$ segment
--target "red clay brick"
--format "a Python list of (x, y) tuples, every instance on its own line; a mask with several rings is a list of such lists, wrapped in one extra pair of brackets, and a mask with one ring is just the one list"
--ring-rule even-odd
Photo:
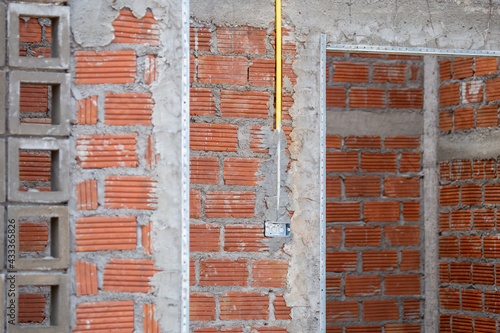
[(222, 53), (239, 53), (262, 54), (266, 54), (266, 30), (261, 28), (257, 28), (245, 26), (239, 27), (221, 27), (217, 28), (217, 35), (218, 51)]
[(412, 274), (402, 275), (399, 274), (395, 275), (385, 275), (385, 295), (420, 295), (421, 274)]
[(463, 58), (458, 58), (454, 59), (452, 64), (453, 72), (453, 78), (456, 79), (462, 79), (470, 77), (472, 77), (474, 72), (473, 71), (473, 66), (474, 58), (470, 57), (461, 57)]
[(268, 310), (269, 304), (269, 296), (257, 293), (233, 292), (229, 292), (224, 296), (220, 297), (220, 320), (251, 320), (268, 319), (269, 314)]
[(350, 137), (346, 137), (344, 140), (344, 147), (349, 149), (372, 148), (376, 149), (377, 148), (381, 148), (381, 138), (376, 136), (352, 136)]
[(453, 231), (463, 231), (470, 230), (471, 228), (471, 211), (469, 210), (461, 210), (457, 211), (453, 210), (451, 214), (451, 219), (450, 230)]
[(453, 315), (452, 319), (452, 323), (453, 331), (456, 332), (472, 332), (473, 329), (472, 324), (472, 317), (468, 316), (458, 315)]
[(190, 304), (189, 308), (190, 312), (190, 321), (211, 321), (215, 320), (215, 310), (216, 302), (214, 297), (212, 293), (190, 293)]
[(371, 202), (364, 202), (364, 218), (365, 222), (396, 222), (399, 220), (400, 214), (399, 202), (391, 201), (375, 201)]
[(339, 136), (331, 135), (327, 135), (326, 138), (326, 148), (335, 148), (340, 149), (341, 147), (341, 137)]
[(146, 135), (146, 149), (144, 158), (146, 163), (146, 166), (151, 169), (152, 168), (157, 165), (160, 156), (156, 153), (155, 146), (155, 137), (152, 135)]
[(224, 158), (224, 181), (225, 185), (241, 185), (254, 186), (258, 184), (258, 182), (262, 180), (262, 178), (256, 175), (261, 165), (264, 161), (263, 159), (247, 158)]
[(98, 293), (97, 272), (96, 265), (83, 261), (76, 261), (75, 264), (76, 293), (78, 297), (85, 295), (97, 295)]
[(17, 317), (17, 323), (39, 323), (43, 322), (46, 316), (45, 311), (46, 303), (46, 299), (44, 295), (40, 293), (19, 293), (17, 303), (18, 310)]
[(341, 245), (342, 237), (341, 227), (328, 227), (330, 228), (326, 228), (326, 247), (328, 248), (337, 247)]
[(92, 51), (75, 51), (76, 68), (75, 73), (75, 84), (103, 84), (107, 83), (114, 84), (119, 84), (134, 83), (136, 75), (136, 55), (135, 51), (129, 50), (121, 51), (102, 51), (98, 52)]
[(190, 218), (193, 219), (199, 219), (201, 216), (201, 194), (200, 190), (194, 189), (190, 189)]
[(97, 96), (95, 95), (84, 99), (76, 101), (78, 105), (77, 116), (78, 119), (77, 122), (78, 125), (97, 125)]
[(195, 260), (192, 258), (190, 258), (189, 278), (189, 282), (190, 286), (192, 286), (196, 285), (196, 267)]
[(332, 77), (334, 82), (352, 82), (363, 83), (368, 82), (369, 78), (369, 65), (366, 63), (337, 62), (336, 62), (333, 62), (333, 73)]
[(248, 276), (249, 274), (247, 266), (247, 259), (239, 259), (234, 261), (230, 259), (207, 259), (203, 260), (200, 260), (200, 275), (199, 286), (248, 286)]
[(86, 180), (76, 185), (77, 197), (77, 210), (93, 210), (97, 209), (98, 205), (97, 196), (97, 180)]
[(471, 277), (472, 279), (471, 270), (471, 263), (465, 262), (451, 262), (450, 265), (450, 282), (455, 283), (471, 283)]
[(370, 246), (379, 246), (381, 239), (381, 228), (372, 226), (345, 226), (345, 247)]
[(82, 135), (78, 136), (76, 144), (77, 155), (76, 159), (79, 165), (84, 169), (93, 168), (126, 167), (138, 167), (138, 157), (136, 152), (137, 146), (136, 147), (137, 134), (109, 135), (97, 134), (95, 135)]
[(153, 254), (153, 249), (152, 226), (152, 222), (148, 222), (146, 225), (141, 226), (141, 232), (142, 236), (141, 243), (144, 249), (144, 251), (145, 255), (149, 255)]
[(124, 208), (135, 209), (142, 209), (151, 210), (156, 208), (157, 201), (156, 188), (156, 181), (153, 181), (150, 177), (130, 176), (114, 176), (110, 175), (105, 177), (105, 208), (114, 209)]
[(439, 126), (441, 131), (451, 131), (453, 128), (453, 112), (450, 110), (440, 110), (439, 113)]
[(419, 319), (420, 317), (420, 300), (414, 299), (404, 299), (403, 302), (404, 310), (403, 315), (403, 319), (407, 319), (410, 320), (415, 319)]
[(439, 332), (446, 333), (451, 333), (451, 315), (446, 314), (442, 314), (440, 315)]
[(400, 323), (396, 324), (389, 324), (385, 325), (385, 332), (388, 333), (399, 333), (403, 332), (408, 333), (420, 333), (421, 331), (421, 324), (419, 323)]
[(405, 221), (419, 221), (420, 219), (420, 203), (416, 201), (404, 201), (403, 204), (403, 216)]
[(395, 270), (397, 266), (397, 251), (363, 251), (362, 253), (363, 267), (363, 271), (384, 271)]
[(386, 177), (384, 180), (384, 194), (386, 197), (390, 197), (394, 198), (399, 197), (405, 197), (416, 198), (420, 197), (420, 177)]
[(485, 291), (484, 294), (484, 311), (494, 313), (500, 313), (500, 292), (498, 291)]
[(499, 109), (498, 105), (485, 105), (478, 107), (478, 108), (476, 112), (477, 127), (496, 127), (499, 125), (498, 116), (498, 109)]
[(220, 108), (222, 117), (260, 118), (267, 118), (269, 113), (269, 108), (267, 105), (269, 101), (269, 92), (239, 91), (222, 90), (221, 95), (221, 103)]
[(454, 236), (453, 236), (441, 236), (439, 242), (439, 256), (442, 257), (459, 257), (458, 238)]
[(151, 121), (153, 109), (155, 103), (151, 93), (106, 93), (105, 102), (105, 119), (104, 121), (106, 125), (123, 126), (143, 125), (146, 126), (152, 125)]
[(484, 257), (487, 258), (496, 258), (496, 259), (500, 258), (500, 236), (484, 236), (483, 240), (484, 252)]
[(390, 64), (384, 63), (372, 63), (373, 73), (372, 83), (381, 83), (404, 84), (406, 81), (406, 72), (407, 64), (398, 64), (394, 63)]
[(344, 181), (345, 193), (345, 197), (377, 197), (381, 195), (381, 186), (380, 177), (374, 176), (358, 176), (354, 177), (346, 177)]
[(460, 293), (458, 289), (450, 288), (442, 288), (441, 287), (439, 296), (440, 302), (440, 307), (444, 309), (452, 309), (459, 310), (460, 308)]
[(329, 296), (334, 297), (340, 297), (341, 295), (341, 289), (340, 291), (341, 285), (341, 280), (343, 280), (339, 277), (331, 276), (330, 277), (326, 277), (326, 296), (329, 297)]
[(408, 109), (406, 108), (417, 109), (422, 109), (423, 101), (423, 93), (422, 89), (389, 89), (388, 94), (389, 108), (403, 108)]
[(471, 161), (469, 160), (453, 160), (451, 164), (451, 178), (454, 179), (460, 180), (461, 179), (471, 179), (472, 177), (472, 170)]
[(258, 86), (274, 86), (275, 70), (276, 67), (274, 59), (262, 59), (258, 58), (256, 59), (252, 59), (250, 64), (249, 71), (249, 84), (253, 86), (255, 85)]
[(460, 239), (460, 256), (463, 257), (481, 257), (482, 253), (481, 242), (481, 237), (477, 236), (462, 236)]
[(462, 85), (462, 104), (482, 102), (483, 100), (483, 82), (481, 81), (472, 81), (468, 82), (463, 82)]
[(103, 291), (127, 292), (136, 293), (147, 293), (151, 292), (150, 280), (159, 270), (155, 268), (152, 260), (113, 259), (104, 267), (104, 274)]
[(469, 107), (465, 108), (459, 108), (455, 109), (454, 114), (454, 128), (455, 130), (466, 129), (470, 129), (475, 127), (474, 118), (474, 108), (472, 107)]
[(445, 185), (440, 187), (440, 205), (443, 206), (455, 206), (459, 204), (459, 192), (460, 188), (458, 186), (454, 185)]
[(267, 326), (265, 327), (252, 327), (252, 332), (257, 333), (278, 333), (287, 332), (287, 329), (282, 327), (271, 327)]
[(215, 115), (215, 102), (214, 97), (210, 89), (206, 88), (190, 88), (190, 116), (198, 116)]
[(326, 152), (326, 172), (353, 172), (359, 170), (358, 153), (356, 152)]
[(340, 252), (341, 251), (335, 252), (329, 252), (329, 250), (326, 254), (326, 272), (339, 272), (356, 271), (357, 259), (357, 252), (344, 252), (346, 251)]
[(219, 161), (218, 157), (210, 156), (190, 156), (190, 180), (191, 184), (210, 184), (214, 185), (218, 184), (219, 180)]
[(203, 51), (210, 51), (211, 37), (211, 32), (209, 29), (202, 27), (191, 27), (190, 30), (190, 49), (194, 50)]
[(89, 303), (81, 303), (76, 306), (76, 325), (72, 332), (77, 333), (92, 332), (97, 332), (103, 329), (113, 332), (133, 333), (134, 329), (134, 301), (128, 301), (116, 301)]
[(142, 44), (154, 46), (159, 46), (159, 35), (160, 35), (158, 23), (155, 19), (152, 13), (147, 12), (142, 18), (136, 18), (130, 10), (121, 10), (119, 15), (113, 22), (114, 33), (115, 37), (112, 42), (115, 43), (123, 43)]
[(409, 172), (419, 172), (421, 169), (421, 154), (419, 153), (407, 152), (401, 152), (400, 172), (404, 173)]
[(358, 325), (356, 326), (347, 326), (346, 329), (346, 333), (380, 333), (382, 332), (382, 328), (381, 326), (373, 325)]
[(477, 184), (464, 184), (462, 185), (461, 186), (461, 200), (462, 204), (467, 205), (472, 205), (481, 204), (482, 200), (482, 189), (481, 185)]
[(450, 281), (450, 276), (449, 263), (444, 262), (440, 262), (439, 265), (439, 269), (440, 283), (449, 283)]
[(350, 297), (356, 297), (377, 296), (381, 295), (381, 277), (376, 275), (366, 275), (362, 276), (345, 276), (345, 296)]
[(347, 99), (347, 91), (345, 87), (337, 87), (327, 86), (326, 89), (326, 107), (346, 107)]
[(494, 229), (495, 219), (494, 215), (495, 213), (493, 209), (476, 209), (478, 210), (474, 210), (474, 229), (481, 230), (490, 230)]
[(380, 88), (374, 88), (352, 87), (349, 92), (349, 107), (356, 108), (383, 108), (386, 106), (385, 95), (385, 90)]
[(210, 151), (215, 151), (236, 152), (238, 148), (238, 125), (201, 123), (190, 123), (190, 142), (191, 150)]
[(283, 296), (283, 294), (276, 294), (274, 302), (275, 316), (276, 320), (290, 320), (291, 318), (291, 308), (287, 306), (285, 300)]
[(143, 304), (143, 332), (146, 333), (161, 333), (160, 327), (158, 323), (155, 319), (155, 313), (156, 309), (155, 304)]
[(222, 327), (218, 328), (212, 327), (205, 327), (203, 328), (195, 328), (194, 332), (197, 333), (208, 333), (217, 332), (236, 333), (243, 333), (243, 328), (239, 327)]
[(402, 250), (401, 253), (401, 257), (400, 270), (403, 271), (410, 271), (419, 270), (420, 268), (420, 251), (418, 250)]
[(458, 105), (460, 101), (459, 87), (459, 83), (452, 83), (454, 84), (444, 85), (440, 86), (439, 92), (440, 98), (440, 106), (445, 106)]
[(264, 237), (264, 231), (262, 225), (226, 225), (225, 229), (225, 233), (224, 250), (231, 252), (247, 252), (268, 251), (268, 247), (262, 242), (265, 238)]
[(480, 76), (484, 75), (495, 74), (497, 73), (497, 58), (478, 57), (476, 58), (475, 59), (475, 72), (476, 76)]
[(157, 63), (157, 59), (155, 55), (148, 55), (145, 57), (144, 70), (144, 84), (149, 85), (156, 81), (158, 78)]
[(475, 332), (473, 333), (484, 333), (495, 332), (496, 328), (496, 321), (495, 319), (485, 318), (474, 318), (474, 326)]
[(398, 319), (399, 313), (397, 303), (395, 300), (367, 300), (363, 302), (363, 320), (366, 321), (396, 320)]
[(89, 217), (82, 217), (77, 220), (76, 225), (76, 252), (98, 251), (113, 250), (131, 250), (136, 249), (137, 239), (137, 224), (135, 216), (126, 216), (122, 217), (118, 216), (109, 217), (103, 216), (93, 216)]
[(500, 90), (499, 92), (500, 86), (500, 78), (493, 78), (486, 81), (486, 101), (490, 102), (488, 101), (500, 100)]
[(396, 153), (367, 153), (361, 153), (361, 167), (363, 171), (370, 172), (396, 172), (397, 168), (396, 159), (397, 156)]
[(384, 227), (385, 235), (387, 242), (389, 246), (415, 246), (420, 245), (420, 226), (416, 225), (407, 225), (391, 226), (389, 225)]
[(189, 74), (190, 78), (190, 83), (193, 83), (198, 76), (197, 69), (197, 59), (192, 55), (190, 55), (190, 66), (189, 64), (190, 72)]
[(482, 311), (482, 292), (478, 290), (466, 289), (465, 289), (461, 291), (461, 298), (462, 310), (477, 311)]
[(220, 240), (220, 227), (215, 224), (190, 224), (190, 252), (218, 252), (220, 249), (219, 238)]
[(243, 218), (250, 218), (254, 216), (255, 212), (255, 193), (248, 191), (240, 191), (236, 192), (230, 191), (209, 191), (206, 196), (205, 209), (205, 216), (208, 218), (220, 218), (224, 217)]
[(451, 213), (449, 212), (440, 212), (439, 221), (439, 227), (440, 231), (450, 231), (450, 219)]
[(472, 266), (472, 283), (475, 284), (493, 285), (495, 281), (495, 277), (494, 266), (493, 264), (479, 263), (473, 263)]
[(446, 81), (451, 79), (452, 78), (451, 71), (451, 60), (441, 60), (440, 62), (439, 60), (440, 74), (440, 81)]
[(357, 301), (326, 301), (326, 321), (327, 323), (355, 321), (359, 319), (359, 309)]
[(51, 181), (51, 154), (49, 153), (19, 152), (19, 181)]
[(345, 222), (360, 221), (360, 202), (326, 202), (326, 222)]
[(282, 63), (282, 69), (283, 79), (285, 83), (289, 80), (292, 86), (295, 86), (297, 79), (297, 77), (293, 70), (293, 65), (295, 60), (288, 59), (284, 59)]
[(228, 84), (243, 85), (247, 83), (248, 62), (246, 58), (242, 57), (219, 56), (213, 55), (202, 55), (198, 57), (198, 82), (213, 84)]
[(262, 260), (260, 261), (254, 261), (252, 264), (252, 278), (251, 283), (252, 287), (275, 287), (277, 288), (286, 287), (286, 279), (288, 268), (288, 261), (284, 260)]
[[(291, 94), (282, 93), (282, 120), (290, 120), (292, 119), (289, 112), (294, 103), (294, 100)], [(276, 107), (275, 103), (274, 106), (275, 107)], [(275, 120), (275, 116), (274, 114), (274, 118)]]
[(39, 22), (37, 18), (31, 17), (33, 18), (25, 18), (27, 19), (19, 18), (19, 43), (33, 43), (42, 42), (42, 27)]
[(418, 136), (389, 136), (385, 138), (384, 143), (385, 148), (392, 149), (413, 149), (420, 148), (420, 137)]
[(417, 66), (410, 66), (410, 78), (408, 78), (412, 81), (417, 81), (420, 79), (421, 67)]
[(500, 202), (500, 184), (486, 184), (485, 187), (484, 203), (489, 204), (499, 204)]
[(26, 252), (45, 251), (48, 244), (49, 236), (49, 228), (47, 222), (19, 222), (19, 252)]
[(326, 177), (326, 196), (329, 197), (340, 197), (341, 195), (341, 184), (340, 177)]

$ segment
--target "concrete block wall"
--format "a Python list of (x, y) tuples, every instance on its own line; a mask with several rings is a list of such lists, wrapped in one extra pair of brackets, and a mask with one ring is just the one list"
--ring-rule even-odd
[[(424, 303), (422, 295), (424, 283), (423, 268), (423, 231), (422, 138), (418, 130), (413, 132), (407, 129), (411, 126), (420, 127), (418, 122), (411, 123), (411, 114), (422, 114), (423, 74), (423, 64), (421, 56), (350, 54), (327, 52), (327, 116), (332, 115), (329, 124), (336, 123), (337, 127), (327, 125), (326, 181), (326, 208), (327, 234), (326, 245), (327, 296), (326, 311), (327, 333), (354, 332), (421, 332)], [(386, 116), (396, 119), (395, 113), (404, 119), (400, 126), (391, 126), (389, 132), (380, 129), (387, 126), (377, 118)]]
[[(468, 136), (473, 144), (475, 134), (490, 138), (499, 126), (498, 115), (500, 97), (498, 93), (499, 72), (497, 58), (467, 58), (440, 59), (440, 96), (439, 125), (442, 138), (454, 139), (463, 150), (462, 154), (445, 154), (440, 160), (439, 234), (440, 310), (440, 332), (472, 331), (477, 332), (494, 332), (499, 330), (498, 321), (500, 294), (497, 290), (500, 280), (498, 261), (500, 257), (497, 215), (497, 207), (500, 202), (498, 178), (498, 149), (494, 149), (485, 154), (479, 150), (472, 151), (469, 143), (457, 139), (462, 135)], [(488, 150), (486, 144), (483, 149)]]
[[(288, 256), (283, 250), (283, 246), (289, 239), (265, 239), (264, 234), (264, 223), (268, 209), (265, 204), (276, 195), (276, 188), (269, 189), (269, 184), (276, 184), (274, 167), (269, 148), (272, 144), (271, 130), (274, 125), (275, 92), (274, 87), (275, 61), (273, 30), (248, 26), (227, 27), (192, 21), (191, 34), (191, 210), (190, 246), (191, 256), (191, 287), (190, 310), (191, 329), (196, 332), (286, 332), (292, 318), (283, 296), (287, 288)], [(288, 110), (293, 102), (292, 94), (296, 78), (291, 69), (295, 55), (293, 30), (286, 28), (285, 32), (284, 71), (285, 92), (283, 126), (287, 136), (292, 128)]]

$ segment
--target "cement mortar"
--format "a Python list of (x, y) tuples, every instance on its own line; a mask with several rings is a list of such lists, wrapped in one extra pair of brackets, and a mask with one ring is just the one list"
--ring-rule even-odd
[[(311, 0), (306, 2), (299, 0), (289, 0), (282, 3), (284, 20), (295, 27), (298, 35), (303, 35), (304, 41), (312, 31), (320, 31), (327, 34), (327, 42), (331, 43), (357, 45), (363, 44), (372, 45), (475, 49), (500, 49), (500, 5), (491, 1), (467, 0), (400, 0), (394, 1), (372, 0)], [(217, 25), (241, 25), (266, 26), (270, 21), (274, 21), (274, 1), (264, 0), (220, 0), (215, 7), (211, 1), (203, 0), (191, 0), (191, 15), (202, 21), (210, 21)]]
[(496, 159), (500, 154), (500, 148), (498, 144), (500, 141), (500, 129), (496, 128), (491, 129), (477, 129), (472, 132), (466, 131), (462, 133), (456, 133), (439, 137), (438, 146), (438, 161), (445, 161), (455, 159)]

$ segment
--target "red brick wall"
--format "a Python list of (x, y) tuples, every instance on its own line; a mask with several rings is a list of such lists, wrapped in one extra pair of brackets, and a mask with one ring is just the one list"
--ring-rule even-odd
[[(251, 327), (257, 332), (286, 332), (286, 327), (290, 322), (290, 309), (286, 306), (283, 296), (285, 291), (288, 266), (287, 256), (280, 250), (271, 254), (268, 244), (264, 243), (263, 222), (264, 195), (276, 195), (265, 194), (259, 184), (263, 177), (258, 171), (260, 167), (269, 157), (267, 149), (263, 148), (263, 128), (271, 129), (274, 123), (274, 90), (275, 60), (273, 35), (268, 33), (266, 29), (243, 26), (238, 28), (206, 26), (192, 26), (191, 31), (191, 227), (190, 233), (191, 267), (191, 326), (194, 332), (243, 332), (244, 327)], [(284, 64), (285, 74), (294, 83), (295, 77), (290, 69), (295, 56), (295, 46), (287, 41)], [(291, 121), (287, 111), (293, 102), (289, 91), (285, 94), (284, 121), (285, 131), (289, 134)]]
[[(421, 332), (423, 308), (423, 222), (421, 216), (422, 189), (421, 136), (409, 135), (368, 136), (361, 132), (351, 136), (333, 135), (328, 129), (326, 157), (327, 185), (327, 203), (326, 207), (327, 235), (327, 308), (326, 312), (327, 332), (393, 332)], [(405, 112), (422, 112), (422, 62), (421, 57), (327, 53), (327, 111), (348, 111), (355, 109), (374, 112), (396, 111)]]
[[(444, 161), (440, 162), (440, 210), (439, 223), (440, 237), (439, 241), (440, 273), (440, 332), (497, 332), (497, 318), (500, 311), (499, 303), (500, 293), (496, 290), (500, 284), (498, 279), (499, 269), (497, 263), (500, 256), (500, 238), (497, 234), (496, 215), (500, 199), (497, 158), (487, 159), (473, 158)], [(441, 85), (440, 90), (440, 128), (443, 136), (466, 131), (481, 131), (485, 127), (498, 127), (498, 104), (500, 100), (497, 87), (499, 80), (497, 58), (456, 58), (440, 60)]]
[(97, 52), (92, 49), (77, 47), (74, 53), (75, 65), (73, 72), (76, 88), (84, 93), (78, 101), (77, 124), (71, 129), (76, 142), (72, 149), (77, 153), (72, 174), (79, 176), (74, 192), (77, 210), (72, 221), (75, 237), (73, 250), (76, 293), (76, 319), (73, 323), (73, 332), (94, 331), (104, 330), (109, 331), (158, 333), (159, 329), (154, 317), (154, 296), (150, 284), (151, 279), (158, 271), (152, 260), (149, 216), (153, 213), (156, 207), (156, 182), (151, 171), (155, 162), (155, 154), (152, 148), (152, 125), (151, 120), (154, 103), (150, 88), (156, 76), (154, 72), (158, 41), (157, 24), (151, 13), (138, 20), (129, 10), (123, 10), (113, 24), (116, 38), (110, 45)]

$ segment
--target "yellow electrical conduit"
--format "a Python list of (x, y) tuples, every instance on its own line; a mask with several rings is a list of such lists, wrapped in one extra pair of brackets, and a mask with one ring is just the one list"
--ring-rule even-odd
[(281, 0), (276, 0), (276, 129), (280, 131), (281, 127), (282, 89), (282, 43), (281, 10)]

